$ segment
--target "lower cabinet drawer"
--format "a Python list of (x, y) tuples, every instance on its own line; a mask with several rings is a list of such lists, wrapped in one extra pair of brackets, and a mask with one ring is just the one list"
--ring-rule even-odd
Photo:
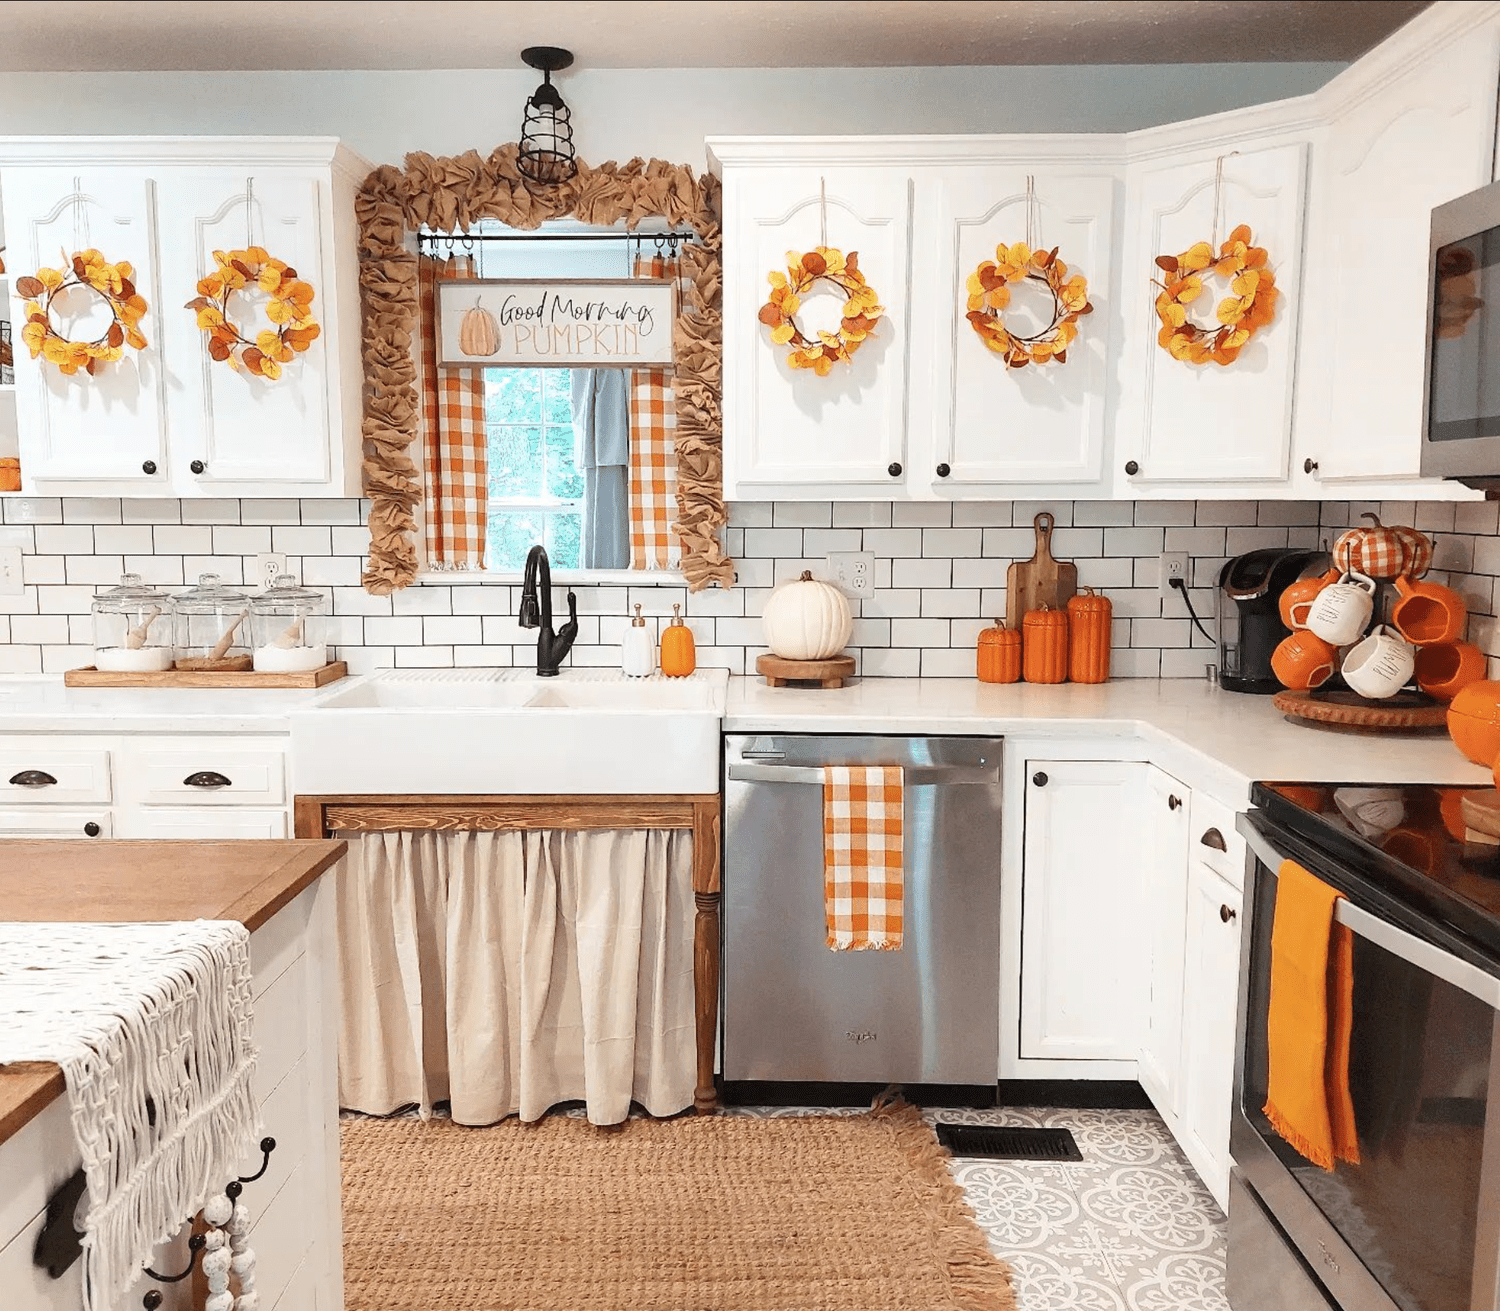
[(113, 816), (109, 808), (11, 807), (0, 807), (0, 838), (59, 839), (105, 838), (113, 836)]
[(206, 806), (232, 804), (271, 805), (285, 802), (285, 752), (277, 748), (218, 744), (210, 740), (168, 745), (153, 745), (123, 754), (121, 777), (121, 794), (134, 803), (147, 805)]
[(1195, 789), (1191, 799), (1189, 824), (1190, 850), (1193, 859), (1198, 860), (1229, 881), (1237, 890), (1243, 887), (1246, 856), (1245, 844), (1235, 827), (1235, 810)]
[(0, 746), (0, 806), (72, 804), (83, 802), (106, 802), (111, 799), (109, 753), (105, 750), (75, 750), (61, 749), (43, 739), (36, 742), (10, 740)]
[(288, 837), (289, 823), (285, 810), (278, 808), (237, 807), (221, 805), (173, 808), (144, 806), (122, 810), (119, 815), (117, 837), (145, 839), (282, 839)]

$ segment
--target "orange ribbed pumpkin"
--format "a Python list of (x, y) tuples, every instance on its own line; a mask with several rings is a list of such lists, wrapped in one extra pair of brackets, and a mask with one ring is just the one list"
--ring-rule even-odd
[(1022, 677), (1022, 636), (1020, 632), (1005, 627), (1003, 621), (997, 620), (994, 626), (981, 631), (977, 638), (976, 669), (978, 680), (990, 683), (1014, 683)]
[(1094, 593), (1092, 588), (1085, 587), (1082, 592), (1067, 601), (1069, 655), (1068, 678), (1072, 682), (1094, 684), (1107, 681), (1110, 668), (1112, 605), (1108, 598)]
[(1027, 612), (1023, 619), (1023, 671), (1025, 680), (1033, 683), (1052, 684), (1066, 682), (1068, 670), (1068, 614), (1064, 611), (1044, 607), (1040, 610)]
[(684, 677), (693, 673), (696, 667), (696, 657), (695, 644), (692, 632), (682, 621), (680, 613), (681, 605), (675, 602), (673, 606), (674, 616), (672, 622), (662, 633), (660, 645), (660, 665), (663, 675), (670, 677)]

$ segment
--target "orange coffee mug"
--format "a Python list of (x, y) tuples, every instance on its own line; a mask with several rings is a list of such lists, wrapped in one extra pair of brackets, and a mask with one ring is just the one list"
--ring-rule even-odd
[(1281, 618), (1286, 627), (1295, 631), (1306, 628), (1308, 611), (1319, 593), (1326, 587), (1338, 581), (1341, 576), (1339, 569), (1331, 568), (1321, 575), (1301, 579), (1286, 587), (1279, 600), (1279, 609)]
[(1285, 687), (1295, 690), (1307, 690), (1318, 687), (1332, 676), (1336, 667), (1336, 648), (1310, 632), (1302, 630), (1293, 633), (1278, 645), (1271, 659), (1272, 669), (1278, 679)]
[(1482, 650), (1472, 643), (1462, 642), (1425, 646), (1419, 649), (1416, 662), (1416, 679), (1423, 691), (1436, 698), (1449, 701), (1466, 686), (1486, 678), (1487, 660)]
[(1466, 603), (1456, 592), (1439, 584), (1413, 581), (1403, 575), (1394, 581), (1399, 597), (1391, 613), (1391, 623), (1406, 640), (1418, 646), (1457, 642), (1462, 638), (1467, 615)]

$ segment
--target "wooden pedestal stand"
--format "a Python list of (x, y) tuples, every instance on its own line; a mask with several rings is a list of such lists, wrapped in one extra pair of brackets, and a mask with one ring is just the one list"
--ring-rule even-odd
[(824, 688), (839, 688), (853, 675), (855, 666), (854, 658), (840, 655), (824, 660), (792, 660), (764, 653), (756, 659), (757, 672), (764, 676), (769, 687), (780, 687), (797, 682), (815, 683)]

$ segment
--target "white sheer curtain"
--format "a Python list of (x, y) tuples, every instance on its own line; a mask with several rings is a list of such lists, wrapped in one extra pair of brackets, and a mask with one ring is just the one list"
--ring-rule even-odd
[(632, 1098), (654, 1115), (675, 1114), (692, 1104), (695, 1077), (692, 939), (691, 835), (685, 831), (643, 830), (348, 833), (349, 855), (338, 872), (338, 923), (343, 992), (339, 1058), (341, 1104), (378, 1115), (415, 1102), (425, 1116), (436, 1101), (447, 1099), (458, 1122), (486, 1125), (513, 1113), (532, 1121), (563, 1100), (585, 1100), (590, 1121), (604, 1125), (626, 1119)]

